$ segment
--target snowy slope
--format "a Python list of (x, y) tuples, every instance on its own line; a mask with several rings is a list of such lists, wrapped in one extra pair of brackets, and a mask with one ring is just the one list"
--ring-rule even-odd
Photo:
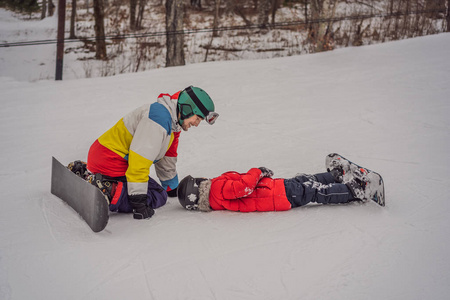
[[(450, 145), (450, 88), (449, 33), (367, 47), (344, 49), (326, 53), (268, 60), (206, 63), (114, 77), (63, 81), (20, 82), (8, 77), (0, 77), (1, 102), (0, 123), (1, 156), (0, 259), (0, 299), (409, 299), (447, 299), (450, 291), (450, 261), (448, 257), (450, 226), (450, 181), (448, 177)], [(161, 91), (172, 93), (191, 84), (203, 87), (213, 98), (221, 115), (214, 126), (203, 124), (183, 134), (180, 141), (178, 170), (181, 178), (188, 174), (212, 177), (229, 170), (246, 171), (251, 167), (265, 166), (274, 170), (277, 177), (290, 177), (299, 172), (323, 172), (325, 155), (335, 151), (382, 174), (386, 184), (387, 204), (384, 209), (373, 203), (332, 206), (308, 206), (285, 212), (253, 213), (212, 212), (202, 213), (185, 211), (173, 198), (148, 221), (134, 221), (130, 215), (113, 214), (106, 229), (97, 235), (66, 205), (50, 193), (50, 166), (52, 154), (64, 163), (77, 159), (85, 159), (91, 143), (126, 113), (141, 104), (153, 102)]]

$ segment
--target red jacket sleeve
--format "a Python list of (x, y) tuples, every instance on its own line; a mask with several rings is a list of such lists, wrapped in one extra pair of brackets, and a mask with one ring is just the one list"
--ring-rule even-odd
[(174, 132), (174, 138), (171, 145), (167, 151), (165, 155), (165, 156), (172, 157), (177, 157), (177, 148), (178, 148), (180, 132)]
[(261, 178), (261, 171), (257, 168), (251, 168), (247, 173), (243, 174), (234, 173), (233, 176), (227, 176), (226, 182), (223, 186), (222, 193), (224, 199), (229, 200), (241, 198), (245, 197), (251, 194), (254, 190), (258, 183)]

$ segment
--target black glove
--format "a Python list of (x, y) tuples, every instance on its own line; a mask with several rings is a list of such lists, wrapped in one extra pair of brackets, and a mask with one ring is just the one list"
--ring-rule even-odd
[(262, 171), (261, 177), (272, 177), (274, 175), (273, 171), (269, 169), (264, 167), (262, 167), (258, 168)]
[(128, 195), (128, 198), (129, 202), (133, 209), (133, 218), (136, 219), (147, 219), (151, 218), (154, 213), (154, 212), (153, 208), (147, 205), (147, 195), (145, 194), (139, 194), (137, 195)]
[(167, 191), (168, 196), (171, 197), (177, 197), (177, 188), (174, 189), (170, 191)]

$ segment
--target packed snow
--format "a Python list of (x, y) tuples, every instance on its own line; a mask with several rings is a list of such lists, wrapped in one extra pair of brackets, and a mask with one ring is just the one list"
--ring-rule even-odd
[[(450, 148), (450, 62), (448, 58), (450, 33), (358, 48), (349, 48), (318, 54), (263, 60), (205, 63), (105, 78), (26, 82), (14, 75), (29, 72), (27, 61), (17, 62), (14, 72), (0, 76), (1, 101), (0, 121), (2, 197), (0, 213), (0, 299), (371, 299), (448, 299), (450, 276), (450, 201), (449, 158)], [(149, 220), (135, 221), (130, 214), (112, 214), (105, 230), (96, 235), (69, 206), (50, 193), (51, 156), (66, 164), (76, 159), (86, 159), (90, 144), (129, 111), (142, 104), (154, 102), (161, 92), (173, 93), (191, 84), (204, 88), (214, 100), (220, 117), (214, 125), (203, 124), (180, 135), (178, 170), (180, 179), (187, 175), (213, 177), (230, 170), (245, 172), (252, 167), (269, 167), (279, 177), (290, 177), (300, 172), (309, 173), (323, 172), (326, 154), (335, 152), (380, 173), (385, 179), (386, 208), (373, 203), (323, 206), (310, 205), (285, 212), (250, 213), (220, 212), (205, 213), (185, 211), (174, 197)], [(21, 47), (18, 51), (40, 51), (40, 47)]]

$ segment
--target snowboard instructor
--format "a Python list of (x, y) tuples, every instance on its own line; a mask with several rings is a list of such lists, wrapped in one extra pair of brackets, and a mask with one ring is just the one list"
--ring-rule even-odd
[[(126, 115), (94, 142), (89, 150), (87, 161), (87, 169), (95, 175), (96, 185), (105, 192), (104, 185), (111, 186), (107, 191), (111, 203), (110, 208), (127, 198), (135, 219), (149, 219), (154, 213), (154, 208), (164, 205), (167, 199), (167, 194), (172, 197), (176, 197), (179, 182), (176, 168), (177, 158), (177, 149), (181, 130), (186, 131), (193, 126), (197, 127), (202, 120), (212, 125), (218, 117), (212, 100), (206, 92), (200, 88), (191, 86), (172, 95), (166, 94), (159, 95), (157, 102), (139, 107)], [(155, 203), (155, 199), (149, 199), (153, 196), (150, 190), (156, 184), (149, 176), (151, 164), (155, 166), (156, 174), (159, 179), (164, 190)], [(112, 185), (108, 179), (114, 179), (118, 184)]]

